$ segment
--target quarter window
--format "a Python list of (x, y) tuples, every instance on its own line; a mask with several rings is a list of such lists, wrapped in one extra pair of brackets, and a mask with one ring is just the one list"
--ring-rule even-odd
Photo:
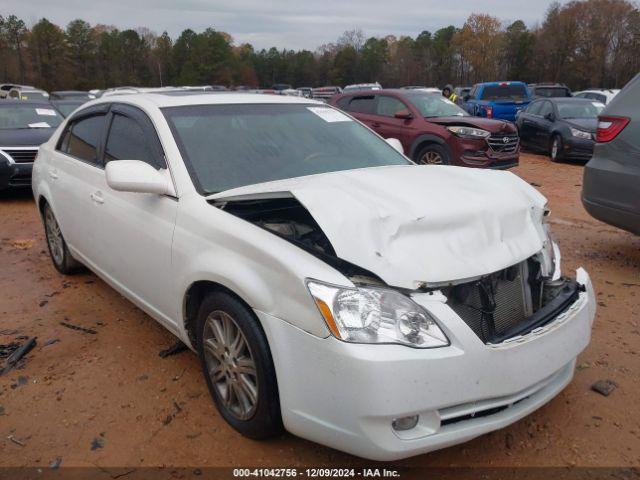
[(162, 166), (149, 142), (144, 130), (137, 122), (123, 115), (115, 114), (110, 127), (105, 149), (105, 163), (110, 161), (119, 160), (139, 160), (147, 163), (157, 169)]
[(60, 149), (64, 153), (93, 164), (98, 164), (98, 148), (102, 134), (104, 123), (104, 115), (95, 115), (90, 117), (86, 117), (74, 122), (66, 131), (61, 144)]

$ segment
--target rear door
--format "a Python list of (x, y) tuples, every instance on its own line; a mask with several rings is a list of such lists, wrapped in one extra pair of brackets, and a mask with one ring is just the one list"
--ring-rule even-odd
[(375, 95), (371, 94), (366, 94), (362, 95), (356, 95), (344, 97), (337, 101), (337, 106), (341, 109), (347, 112), (371, 128), (375, 130), (374, 125), (376, 123), (375, 114)]
[(525, 146), (535, 146), (535, 139), (537, 124), (537, 120), (543, 101), (535, 101), (528, 106), (520, 115), (518, 119), (520, 139)]
[(52, 207), (67, 242), (72, 252), (84, 260), (89, 259), (93, 261), (99, 252), (99, 241), (98, 234), (92, 227), (90, 221), (94, 212), (95, 201), (94, 194), (96, 185), (100, 185), (103, 180), (104, 174), (101, 158), (101, 151), (108, 105), (103, 104), (80, 111), (69, 121), (51, 157), (51, 161), (45, 174), (49, 176), (52, 195)]

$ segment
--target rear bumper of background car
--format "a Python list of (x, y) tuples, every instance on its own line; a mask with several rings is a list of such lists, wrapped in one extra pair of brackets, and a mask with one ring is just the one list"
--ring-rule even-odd
[[(363, 457), (378, 460), (395, 460), (453, 445), (505, 426), (529, 414), (557, 395), (572, 379), (576, 356), (588, 345), (595, 311), (595, 299), (589, 275), (580, 268), (577, 281), (586, 287), (575, 303), (549, 324), (522, 337), (497, 345), (485, 345), (443, 301), (420, 301), (439, 321), (451, 341), (451, 346), (431, 349), (417, 349), (396, 345), (371, 345), (346, 343), (332, 337), (318, 338), (266, 313), (257, 312), (269, 340), (276, 370), (284, 425), (292, 434)], [(418, 424), (410, 430), (398, 431), (391, 427), (394, 419), (419, 415)]]

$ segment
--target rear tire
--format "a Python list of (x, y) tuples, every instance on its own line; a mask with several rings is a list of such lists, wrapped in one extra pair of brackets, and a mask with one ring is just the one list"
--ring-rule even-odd
[(254, 439), (263, 439), (282, 434), (283, 429), (275, 370), (268, 343), (257, 318), (243, 303), (233, 296), (224, 292), (212, 292), (206, 296), (200, 306), (197, 319), (197, 349), (206, 383), (215, 404), (222, 417), (236, 430), (244, 436)]
[(82, 268), (82, 264), (71, 255), (56, 218), (50, 206), (45, 204), (43, 210), (43, 218), (45, 230), (45, 234), (49, 253), (55, 268), (61, 273), (65, 275), (73, 274)]
[(560, 162), (563, 158), (563, 143), (561, 135), (555, 134), (552, 139), (549, 152), (550, 159), (554, 162)]
[(450, 165), (450, 159), (447, 150), (444, 146), (433, 143), (420, 148), (415, 156), (414, 161), (420, 165)]

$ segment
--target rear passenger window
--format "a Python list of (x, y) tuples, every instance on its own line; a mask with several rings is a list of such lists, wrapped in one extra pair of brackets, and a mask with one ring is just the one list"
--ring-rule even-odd
[(157, 169), (161, 168), (164, 162), (160, 161), (157, 154), (152, 146), (150, 145), (148, 137), (142, 127), (135, 121), (123, 115), (115, 114), (110, 127), (105, 149), (105, 163), (110, 161), (119, 160), (139, 160), (147, 163)]
[(374, 113), (375, 97), (373, 96), (358, 96), (351, 99), (347, 108), (350, 111), (358, 113), (372, 114)]
[(389, 117), (394, 117), (396, 113), (402, 110), (406, 110), (407, 106), (401, 101), (393, 97), (385, 96), (382, 95), (378, 97), (377, 107), (376, 110), (378, 115)]
[(89, 116), (76, 121), (72, 122), (71, 126), (67, 128), (60, 146), (62, 152), (89, 163), (98, 164), (98, 148), (100, 141), (104, 124), (104, 115)]

